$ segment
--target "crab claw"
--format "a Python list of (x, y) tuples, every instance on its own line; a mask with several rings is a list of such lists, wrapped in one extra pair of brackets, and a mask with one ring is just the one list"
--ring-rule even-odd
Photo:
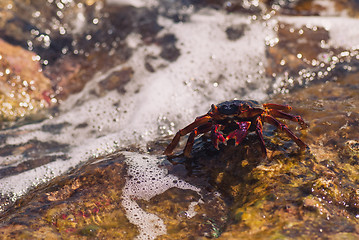
[(233, 139), (235, 140), (235, 144), (236, 146), (241, 143), (246, 136), (247, 136), (248, 130), (251, 124), (250, 122), (237, 122), (239, 128), (233, 131), (227, 135), (226, 140)]
[(218, 146), (221, 141), (223, 143), (226, 144), (226, 139), (224, 137), (219, 131), (223, 126), (218, 124), (212, 127), (211, 135), (211, 139), (215, 148), (218, 150), (219, 150), (219, 148)]

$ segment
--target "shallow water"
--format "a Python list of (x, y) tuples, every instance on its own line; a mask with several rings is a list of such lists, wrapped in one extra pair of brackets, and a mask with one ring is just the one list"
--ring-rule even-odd
[[(292, 165), (309, 176), (302, 184), (286, 181), (306, 189), (305, 185), (317, 181), (315, 186), (322, 186), (326, 180), (316, 178), (320, 171), (310, 172), (307, 167), (334, 163), (331, 174), (348, 174), (345, 188), (334, 181), (337, 191), (350, 195), (341, 199), (319, 187), (313, 187), (313, 199), (298, 193), (298, 199), (292, 201), (295, 211), (305, 211), (293, 204), (300, 199), (305, 209), (316, 209), (318, 199), (329, 198), (335, 206), (328, 202), (321, 209), (335, 219), (334, 224), (343, 220), (338, 215), (350, 216), (347, 225), (351, 229), (334, 233), (358, 235), (356, 223), (358, 196), (350, 192), (357, 191), (357, 145), (359, 137), (355, 130), (358, 125), (358, 82), (357, 77), (358, 65), (359, 31), (351, 26), (358, 24), (355, 6), (311, 1), (311, 9), (300, 1), (266, 4), (262, 2), (168, 1), (106, 1), (47, 1), (45, 11), (39, 9), (40, 0), (30, 4), (9, 1), (0, 8), (8, 17), (3, 29), (19, 28), (21, 34), (11, 31), (2, 31), (0, 37), (15, 45), (38, 53), (44, 74), (51, 80), (50, 107), (16, 120), (5, 120), (1, 131), (0, 172), (1, 209), (4, 215), (4, 226), (17, 223), (22, 232), (21, 222), (27, 219), (27, 212), (39, 211), (39, 218), (45, 219), (43, 225), (56, 223), (55, 235), (70, 238), (67, 220), (62, 222), (50, 212), (44, 213), (33, 207), (32, 194), (48, 196), (57, 191), (64, 205), (81, 200), (81, 195), (68, 199), (60, 180), (69, 176), (76, 177), (93, 173), (85, 167), (92, 162), (116, 161), (118, 153), (126, 166), (118, 192), (109, 200), (128, 227), (129, 237), (145, 238), (186, 238), (190, 235), (217, 237), (224, 231), (223, 238), (279, 236), (296, 236), (298, 230), (294, 228), (280, 232), (275, 224), (255, 220), (259, 205), (262, 211), (277, 207), (260, 200), (264, 196), (246, 192), (264, 190), (267, 185), (253, 185), (253, 180), (265, 184), (262, 170), (282, 173), (290, 170), (280, 164)], [(310, 125), (309, 130), (300, 130), (293, 124), (288, 124), (312, 149), (303, 157), (292, 143), (269, 127), (265, 129), (266, 141), (275, 163), (264, 170), (259, 159), (258, 142), (252, 135), (244, 142), (245, 147), (236, 154), (230, 146), (222, 155), (200, 140), (195, 143), (196, 160), (188, 165), (182, 157), (176, 160), (180, 163), (172, 166), (161, 153), (175, 132), (209, 110), (211, 104), (235, 98), (290, 104)], [(104, 223), (113, 217), (114, 211), (106, 207), (100, 221), (85, 222), (71, 227), (73, 234), (106, 236), (104, 229), (114, 229)], [(165, 199), (190, 198), (189, 204), (179, 207), (183, 213), (170, 218), (163, 213), (170, 205)], [(245, 175), (241, 176), (230, 171), (232, 159), (242, 164), (236, 168)], [(281, 197), (280, 205), (294, 190), (285, 185), (289, 190), (277, 191)], [(185, 212), (188, 220), (186, 227), (178, 228), (178, 221)], [(348, 200), (351, 211), (335, 208)], [(68, 215), (79, 209), (69, 207), (58, 211)], [(284, 186), (267, 179), (269, 187)], [(307, 236), (314, 236), (315, 228), (306, 230)], [(156, 207), (156, 197), (167, 203)], [(303, 166), (297, 166), (292, 159), (303, 160)], [(221, 216), (214, 216), (213, 209), (221, 209)], [(218, 170), (212, 171), (213, 159), (222, 163), (213, 166)], [(258, 227), (259, 231), (252, 234), (247, 230)], [(57, 209), (49, 203), (45, 209)], [(200, 218), (201, 213), (212, 218)], [(300, 229), (301, 224), (296, 219), (296, 226)], [(24, 9), (31, 13), (22, 16)], [(176, 151), (182, 151), (183, 142)], [(24, 220), (17, 221), (21, 213)], [(80, 175), (68, 172), (79, 171)], [(97, 218), (94, 213), (89, 219)], [(175, 192), (176, 188), (185, 192)]]

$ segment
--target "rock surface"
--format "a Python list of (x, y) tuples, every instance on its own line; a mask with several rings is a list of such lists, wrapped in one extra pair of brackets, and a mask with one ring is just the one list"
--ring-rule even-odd
[(43, 74), (38, 57), (35, 53), (25, 50), (20, 47), (13, 46), (0, 39), (0, 122), (9, 121), (13, 121), (27, 117), (31, 114), (36, 113), (52, 104), (51, 99), (52, 90), (50, 80)]

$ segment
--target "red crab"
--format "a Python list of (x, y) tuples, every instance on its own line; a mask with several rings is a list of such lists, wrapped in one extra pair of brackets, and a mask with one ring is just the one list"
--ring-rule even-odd
[(172, 141), (167, 147), (164, 152), (165, 155), (169, 156), (177, 145), (180, 139), (180, 137), (190, 133), (184, 150), (184, 154), (186, 157), (190, 157), (191, 150), (196, 136), (211, 131), (211, 139), (216, 149), (219, 149), (218, 145), (221, 142), (225, 144), (230, 139), (235, 139), (235, 145), (240, 144), (250, 131), (255, 131), (259, 138), (262, 151), (264, 157), (267, 156), (265, 145), (262, 132), (262, 123), (266, 122), (275, 126), (286, 133), (301, 149), (305, 149), (309, 147), (293, 133), (287, 126), (276, 119), (277, 118), (287, 119), (299, 123), (302, 127), (306, 127), (307, 125), (300, 116), (291, 115), (288, 112), (293, 108), (287, 105), (283, 105), (268, 103), (261, 105), (257, 102), (252, 100), (234, 100), (223, 102), (217, 105), (212, 104), (210, 111), (207, 114), (197, 117), (193, 123), (178, 131)]

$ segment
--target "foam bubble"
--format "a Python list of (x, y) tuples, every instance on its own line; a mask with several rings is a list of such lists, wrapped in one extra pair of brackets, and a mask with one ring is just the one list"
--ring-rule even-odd
[[(139, 234), (135, 239), (154, 239), (160, 235), (166, 234), (166, 227), (162, 219), (154, 214), (148, 213), (138, 206), (135, 199), (142, 199), (148, 201), (153, 197), (164, 192), (173, 187), (192, 190), (199, 193), (200, 189), (184, 181), (173, 175), (169, 174), (166, 169), (158, 167), (160, 160), (153, 156), (146, 154), (141, 154), (129, 152), (122, 152), (126, 157), (126, 162), (129, 166), (128, 173), (129, 177), (126, 181), (123, 191), (122, 200), (122, 204), (126, 211), (126, 215), (130, 222), (136, 225), (139, 229)], [(193, 208), (199, 203), (197, 202), (191, 203), (187, 212), (188, 216), (193, 217), (196, 213)]]

